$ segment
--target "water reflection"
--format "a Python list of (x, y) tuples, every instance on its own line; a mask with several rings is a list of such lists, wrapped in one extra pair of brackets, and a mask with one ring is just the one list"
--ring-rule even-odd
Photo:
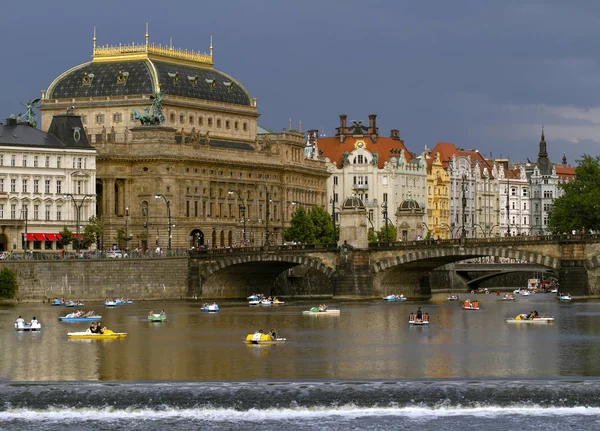
[[(243, 302), (222, 303), (219, 314), (200, 313), (198, 303), (185, 301), (141, 303), (106, 309), (99, 303), (85, 307), (103, 315), (103, 325), (116, 331), (129, 333), (128, 338), (117, 340), (67, 340), (67, 332), (84, 330), (88, 323), (58, 323), (58, 317), (66, 314), (68, 309), (41, 304), (22, 304), (0, 308), (0, 335), (3, 348), (0, 352), (0, 368), (7, 379), (22, 381), (96, 380), (220, 380), (352, 378), (437, 378), (591, 376), (600, 374), (600, 302), (588, 301), (561, 304), (551, 295), (540, 294), (527, 299), (507, 302), (490, 295), (480, 295), (481, 311), (462, 311), (459, 303), (385, 303), (381, 300), (329, 303), (329, 307), (343, 310), (339, 316), (314, 316), (301, 314), (314, 303), (288, 301), (284, 307), (249, 307)], [(242, 341), (247, 334), (259, 329), (267, 331), (274, 327), (280, 336), (288, 339), (287, 344), (268, 346), (245, 345)], [(532, 309), (557, 317), (556, 323), (547, 325), (505, 324), (504, 319)], [(19, 314), (27, 320), (36, 315), (44, 327), (40, 333), (17, 333), (12, 325)], [(418, 305), (431, 316), (430, 327), (408, 327), (408, 314), (416, 310)], [(147, 322), (149, 308), (166, 310), (169, 319), (162, 323)]]

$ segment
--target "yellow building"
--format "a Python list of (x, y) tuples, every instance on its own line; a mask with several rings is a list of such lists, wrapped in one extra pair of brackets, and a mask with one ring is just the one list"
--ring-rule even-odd
[[(293, 201), (303, 202), (307, 206), (325, 206), (327, 174), (324, 161), (305, 158), (302, 130), (286, 130), (276, 134), (259, 128), (257, 102), (238, 80), (214, 68), (212, 41), (208, 54), (151, 44), (147, 30), (144, 44), (97, 46), (94, 33), (92, 61), (72, 68), (57, 77), (42, 96), (42, 128), (46, 129), (53, 115), (67, 111), (80, 116), (90, 141), (97, 151), (96, 190), (98, 213), (105, 225), (103, 247), (152, 248), (185, 248), (202, 245), (209, 246), (261, 245), (267, 242), (280, 244), (286, 223), (290, 221)], [(141, 127), (138, 116), (162, 114), (164, 121), (159, 125)], [(162, 111), (154, 113), (150, 106), (162, 98)]]
[(450, 180), (445, 164), (442, 160), (439, 151), (430, 155), (427, 159), (427, 230), (434, 239), (449, 239), (453, 237), (450, 228), (449, 194)]

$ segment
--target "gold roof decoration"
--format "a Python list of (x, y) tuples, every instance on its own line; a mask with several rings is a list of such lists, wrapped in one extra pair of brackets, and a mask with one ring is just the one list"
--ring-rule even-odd
[(145, 43), (138, 43), (111, 45), (97, 46), (96, 41), (96, 29), (94, 26), (92, 62), (132, 60), (144, 58), (157, 57), (164, 61), (172, 61), (178, 63), (192, 63), (196, 65), (213, 66), (212, 48), (212, 34), (210, 38), (210, 54), (197, 51), (184, 49), (174, 48), (171, 41), (169, 45), (162, 45), (149, 42), (148, 23), (146, 26)]

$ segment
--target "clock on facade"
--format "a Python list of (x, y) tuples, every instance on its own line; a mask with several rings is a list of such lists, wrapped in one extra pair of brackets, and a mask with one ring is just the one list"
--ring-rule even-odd
[(355, 144), (355, 148), (364, 148), (365, 144), (364, 141), (357, 141)]

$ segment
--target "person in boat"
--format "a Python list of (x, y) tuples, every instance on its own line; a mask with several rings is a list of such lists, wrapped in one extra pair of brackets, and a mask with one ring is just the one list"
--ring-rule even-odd
[(148, 313), (148, 316), (152, 316), (154, 314), (152, 310)]
[(476, 299), (476, 301), (474, 301), (473, 306), (473, 308), (477, 308), (479, 307), (479, 303)]
[(25, 322), (21, 315), (19, 315), (19, 316), (16, 320), (16, 324), (19, 325), (24, 325)]
[(470, 301), (468, 298), (463, 304), (464, 307), (470, 307), (471, 305)]
[(89, 332), (94, 333), (96, 333), (96, 323), (94, 322), (90, 325), (89, 330)]
[(422, 320), (423, 316), (421, 308), (419, 307), (416, 313), (416, 317), (415, 320)]
[(38, 321), (35, 316), (33, 316), (31, 321), (30, 324), (32, 326), (37, 325), (38, 323)]
[(411, 312), (409, 315), (409, 321), (414, 321), (414, 313)]
[(277, 334), (275, 329), (271, 329), (270, 334), (269, 334), (272, 340), (276, 340), (277, 338)]
[(527, 320), (530, 320), (534, 318), (535, 316), (535, 312), (533, 311), (531, 311), (527, 317)]
[(161, 316), (165, 316), (166, 314), (164, 310), (161, 310), (160, 314)]
[(429, 321), (429, 316), (427, 312), (426, 312), (424, 316), (424, 319), (423, 320), (427, 322)]
[(103, 331), (107, 328), (102, 328), (100, 322), (97, 322), (95, 326), (95, 331), (93, 331), (93, 333), (102, 334), (105, 332)]
[(534, 318), (540, 318), (540, 316), (538, 312), (536, 311), (534, 311)]
[(320, 312), (324, 312), (327, 311), (327, 305), (325, 304), (320, 304), (318, 308), (319, 313)]

